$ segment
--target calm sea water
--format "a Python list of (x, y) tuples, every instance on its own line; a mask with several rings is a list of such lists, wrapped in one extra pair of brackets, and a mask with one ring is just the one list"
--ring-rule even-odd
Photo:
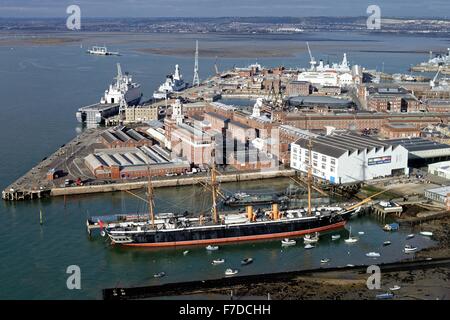
[[(382, 222), (366, 217), (353, 220), (350, 224), (354, 233), (364, 231), (360, 241), (352, 246), (340, 242), (331, 242), (329, 235), (324, 235), (317, 248), (307, 251), (300, 245), (282, 250), (279, 241), (224, 246), (217, 252), (208, 254), (204, 248), (192, 248), (187, 256), (183, 256), (182, 249), (156, 250), (112, 248), (102, 237), (88, 238), (85, 228), (86, 217), (90, 215), (143, 211), (142, 203), (128, 194), (115, 193), (102, 195), (71, 197), (64, 203), (62, 198), (13, 203), (0, 202), (0, 299), (67, 299), (100, 298), (101, 289), (118, 285), (128, 286), (221, 277), (226, 267), (239, 267), (242, 274), (272, 272), (319, 267), (321, 258), (331, 258), (330, 266), (367, 263), (366, 252), (379, 251), (383, 256), (374, 262), (397, 260), (406, 256), (401, 252), (408, 230), (387, 234), (381, 230)], [(178, 62), (187, 81), (192, 79), (193, 57), (152, 55), (138, 52), (136, 48), (156, 48), (167, 45), (185, 47), (194, 43), (195, 35), (154, 36), (150, 35), (136, 39), (131, 36), (107, 36), (103, 42), (122, 53), (120, 57), (95, 57), (84, 54), (85, 48), (95, 43), (86, 42), (82, 50), (79, 44), (55, 46), (0, 46), (0, 117), (1, 121), (0, 188), (4, 188), (50, 153), (76, 135), (80, 129), (73, 115), (78, 107), (98, 101), (115, 73), (115, 64), (120, 61), (123, 70), (129, 71), (142, 86), (148, 98)], [(339, 60), (345, 50), (352, 62), (362, 64), (369, 68), (383, 68), (388, 72), (405, 72), (409, 66), (425, 59), (424, 54), (410, 53), (382, 53), (378, 51), (446, 49), (449, 39), (341, 34), (317, 34), (300, 36), (259, 36), (251, 37), (201, 35), (200, 42), (219, 45), (275, 44), (279, 47), (297, 45), (303, 48), (305, 39), (309, 41), (317, 58)], [(207, 205), (201, 189), (190, 187), (156, 190), (158, 208), (162, 211), (180, 211), (203, 208)], [(277, 192), (287, 187), (288, 181), (280, 180), (261, 189), (261, 183), (230, 184), (225, 186), (229, 191), (254, 190), (262, 192)], [(304, 52), (293, 57), (257, 59), (259, 63), (268, 66), (285, 65), (289, 67), (306, 66), (309, 58)], [(81, 290), (67, 290), (66, 285), (66, 267), (77, 264), (81, 269)], [(254, 63), (256, 59), (220, 58), (219, 67), (223, 69)], [(215, 58), (200, 58), (200, 75), (203, 79), (212, 73)], [(431, 245), (432, 241), (421, 236), (410, 241), (422, 247)], [(248, 255), (256, 260), (252, 265), (240, 268), (240, 260)], [(224, 266), (211, 266), (210, 261), (218, 256), (227, 259)], [(154, 280), (153, 273), (166, 271), (167, 277)], [(39, 209), (44, 212), (44, 226), (39, 226)], [(381, 247), (382, 242), (389, 239), (394, 245), (385, 248)], [(341, 230), (342, 237), (347, 236), (347, 230)]]

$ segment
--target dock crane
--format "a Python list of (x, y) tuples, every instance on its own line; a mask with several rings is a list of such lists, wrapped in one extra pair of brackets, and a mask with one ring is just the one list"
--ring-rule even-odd
[(440, 66), (439, 65), (438, 70), (435, 76), (431, 81), (430, 79), (430, 87), (433, 88), (436, 86), (436, 82), (437, 78), (439, 75), (441, 71), (442, 67)]
[(317, 63), (315, 59), (312, 55), (309, 44), (309, 42), (306, 42), (308, 51), (310, 58), (310, 60), (311, 70), (315, 70), (315, 67)]

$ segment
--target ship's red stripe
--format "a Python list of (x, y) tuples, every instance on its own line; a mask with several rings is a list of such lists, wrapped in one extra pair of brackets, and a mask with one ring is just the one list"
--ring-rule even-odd
[(239, 242), (256, 240), (271, 239), (290, 237), (298, 236), (300, 235), (317, 232), (336, 229), (343, 227), (347, 221), (341, 221), (341, 222), (334, 224), (322, 227), (304, 230), (271, 234), (237, 237), (224, 238), (210, 239), (196, 240), (186, 241), (181, 241), (154, 243), (138, 243), (120, 244), (124, 246), (147, 247), (166, 247), (181, 246), (196, 245), (215, 244), (235, 242)]

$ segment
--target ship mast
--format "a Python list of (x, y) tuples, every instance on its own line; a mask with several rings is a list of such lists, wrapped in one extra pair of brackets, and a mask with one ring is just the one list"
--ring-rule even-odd
[(151, 219), (152, 228), (154, 228), (155, 224), (154, 223), (154, 202), (153, 197), (154, 199), (153, 190), (153, 186), (152, 184), (150, 171), (148, 168), (148, 176), (147, 193), (149, 210), (149, 214)]
[(218, 193), (217, 178), (216, 174), (217, 174), (216, 168), (215, 157), (215, 145), (213, 142), (213, 146), (211, 154), (211, 159), (212, 163), (211, 170), (211, 180), (212, 200), (212, 210), (213, 220), (216, 225), (218, 221), (217, 202), (217, 193)]
[(312, 139), (310, 135), (308, 142), (309, 157), (308, 162), (307, 182), (308, 194), (308, 215), (311, 216), (311, 195), (312, 175)]

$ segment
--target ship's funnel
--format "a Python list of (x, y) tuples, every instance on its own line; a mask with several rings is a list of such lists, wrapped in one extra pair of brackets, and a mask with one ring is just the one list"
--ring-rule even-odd
[(274, 220), (278, 220), (279, 218), (279, 210), (278, 205), (277, 203), (273, 203), (272, 206), (272, 210), (273, 218)]
[(251, 206), (246, 206), (246, 211), (248, 220), (251, 221), (253, 220), (253, 207)]

